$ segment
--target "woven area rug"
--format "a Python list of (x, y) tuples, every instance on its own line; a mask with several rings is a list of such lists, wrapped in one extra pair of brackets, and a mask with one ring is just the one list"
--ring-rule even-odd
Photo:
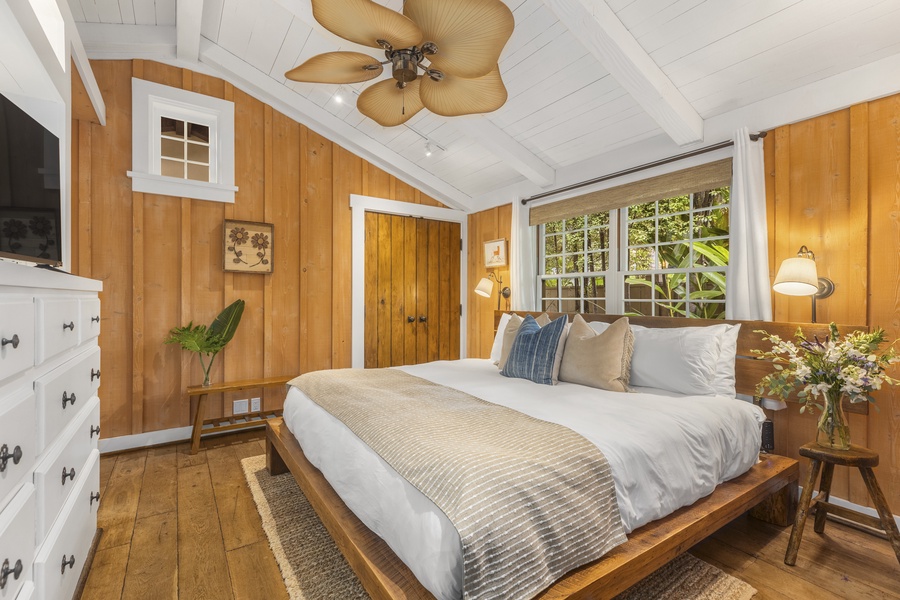
[[(242, 465), (271, 547), (280, 568), (291, 600), (329, 600), (364, 599), (368, 596), (291, 475), (270, 476), (265, 467), (265, 456), (243, 459)], [(757, 591), (748, 584), (689, 554), (684, 554), (619, 596), (616, 600), (749, 600)]]

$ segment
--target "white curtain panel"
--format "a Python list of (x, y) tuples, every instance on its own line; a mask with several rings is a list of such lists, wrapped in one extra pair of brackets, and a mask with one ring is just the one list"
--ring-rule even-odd
[(748, 128), (744, 127), (734, 133), (733, 177), (731, 191), (730, 254), (726, 284), (726, 319), (772, 321), (772, 312), (768, 257), (768, 239), (766, 209), (763, 140), (750, 141)]
[(511, 310), (532, 311), (537, 310), (536, 301), (536, 275), (537, 271), (535, 245), (537, 227), (529, 226), (529, 209), (527, 205), (522, 205), (520, 199), (515, 199), (512, 204), (512, 221), (510, 238), (510, 272)]

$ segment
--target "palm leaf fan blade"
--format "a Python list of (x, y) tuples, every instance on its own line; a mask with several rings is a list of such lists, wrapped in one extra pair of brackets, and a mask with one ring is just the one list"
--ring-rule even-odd
[(218, 338), (221, 346), (226, 345), (233, 337), (240, 322), (246, 301), (240, 300), (236, 300), (222, 311), (208, 328), (209, 336)]
[(300, 65), (286, 72), (284, 76), (293, 81), (315, 83), (349, 84), (368, 81), (377, 77), (383, 72), (383, 66), (375, 59), (363, 53), (349, 52), (331, 52), (314, 56)]
[(364, 115), (385, 127), (396, 126), (406, 122), (421, 110), (423, 106), (420, 96), (421, 77), (409, 83), (402, 89), (398, 88), (395, 81), (390, 79), (379, 82), (367, 88), (362, 92), (357, 100), (357, 108)]
[(436, 81), (427, 76), (422, 78), (420, 93), (423, 105), (429, 110), (439, 115), (448, 117), (492, 112), (503, 106), (507, 99), (508, 94), (500, 75), (498, 66), (494, 64), (494, 69), (482, 77), (470, 79), (447, 75), (440, 81)]
[(312, 0), (313, 16), (321, 25), (333, 33), (349, 41), (371, 47), (380, 48), (379, 40), (384, 40), (396, 49), (417, 46), (422, 42), (422, 32), (415, 23), (403, 15), (369, 0)]
[(406, 0), (403, 13), (419, 26), (423, 34), (423, 42), (433, 42), (437, 47), (437, 53), (427, 56), (433, 68), (459, 77), (473, 78), (487, 75), (498, 63), (502, 50), (512, 34), (515, 23), (512, 13), (504, 3), (498, 0)]

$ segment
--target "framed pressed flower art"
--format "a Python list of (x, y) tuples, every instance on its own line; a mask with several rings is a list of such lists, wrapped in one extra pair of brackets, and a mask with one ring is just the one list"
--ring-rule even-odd
[(224, 268), (225, 272), (258, 273), (266, 274), (273, 272), (273, 248), (274, 228), (273, 224), (267, 223), (233, 220), (225, 219), (224, 224)]

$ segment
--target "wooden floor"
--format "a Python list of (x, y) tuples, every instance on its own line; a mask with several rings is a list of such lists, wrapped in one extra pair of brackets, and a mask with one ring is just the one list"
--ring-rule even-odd
[[(186, 444), (101, 457), (101, 502), (98, 525), (104, 530), (82, 598), (86, 600), (140, 599), (283, 600), (287, 595), (240, 466), (240, 459), (264, 453), (262, 432), (244, 432), (203, 442), (203, 449), (192, 457)], [(692, 553), (755, 586), (759, 591), (754, 600), (811, 599), (900, 599), (900, 566), (886, 541), (829, 521), (824, 535), (814, 534), (810, 518), (795, 568), (782, 564), (790, 531), (743, 516), (693, 549)]]

